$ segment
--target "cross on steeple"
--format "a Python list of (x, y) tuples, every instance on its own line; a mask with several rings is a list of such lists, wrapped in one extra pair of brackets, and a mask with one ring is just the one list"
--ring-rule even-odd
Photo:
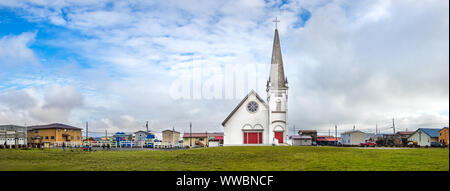
[(276, 26), (276, 30), (277, 28), (277, 23), (281, 21), (277, 20), (277, 16), (275, 19), (276, 20), (271, 21), (274, 22), (275, 22)]

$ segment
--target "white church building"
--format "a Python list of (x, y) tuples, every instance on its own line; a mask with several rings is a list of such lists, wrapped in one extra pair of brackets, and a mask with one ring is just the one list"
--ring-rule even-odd
[(276, 28), (275, 31), (269, 80), (267, 82), (267, 102), (260, 97), (253, 89), (237, 106), (228, 116), (223, 122), (222, 125), (224, 128), (224, 146), (249, 145), (260, 145), (287, 144), (288, 139), (287, 136), (288, 129), (287, 118), (288, 85), (287, 78), (285, 78), (282, 59), (278, 30)]

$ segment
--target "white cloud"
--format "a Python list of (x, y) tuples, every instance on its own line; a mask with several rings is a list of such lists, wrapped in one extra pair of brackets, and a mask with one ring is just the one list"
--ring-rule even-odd
[(35, 40), (36, 33), (27, 32), (16, 36), (12, 35), (0, 37), (0, 68), (11, 67), (11, 66), (22, 67), (17, 65), (30, 64), (34, 64), (38, 63), (37, 58), (33, 51), (27, 46)]
[(11, 90), (3, 93), (0, 97), (0, 118), (3, 123), (16, 123), (20, 120), (20, 124), (24, 123), (33, 124), (37, 124), (57, 122), (61, 122), (65, 123), (69, 121), (69, 118), (73, 110), (83, 106), (83, 97), (76, 88), (69, 86), (64, 86), (54, 85), (56, 86), (51, 86), (44, 89), (38, 89), (32, 88), (20, 90)]

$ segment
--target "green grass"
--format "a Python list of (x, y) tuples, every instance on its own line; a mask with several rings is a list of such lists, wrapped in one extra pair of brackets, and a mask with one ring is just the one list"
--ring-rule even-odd
[(108, 171), (114, 170), (125, 171), (188, 171), (192, 170), (207, 171), (268, 171), (272, 170), (279, 171), (408, 171), (449, 171), (449, 149), (370, 149), (323, 147), (293, 147), (283, 146), (275, 147), (257, 146), (255, 147), (223, 147), (200, 149), (165, 151), (94, 151), (89, 153), (80, 151), (72, 152), (64, 152), (60, 149), (32, 150), (0, 150), (0, 171), (21, 170), (43, 171), (52, 170), (89, 171), (93, 170)]

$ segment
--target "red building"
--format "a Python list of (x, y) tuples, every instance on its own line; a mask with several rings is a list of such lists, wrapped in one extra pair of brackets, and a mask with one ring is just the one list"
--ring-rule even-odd
[(335, 144), (339, 143), (340, 139), (339, 137), (337, 138), (333, 136), (317, 136), (317, 140), (316, 141), (318, 145), (337, 145)]

